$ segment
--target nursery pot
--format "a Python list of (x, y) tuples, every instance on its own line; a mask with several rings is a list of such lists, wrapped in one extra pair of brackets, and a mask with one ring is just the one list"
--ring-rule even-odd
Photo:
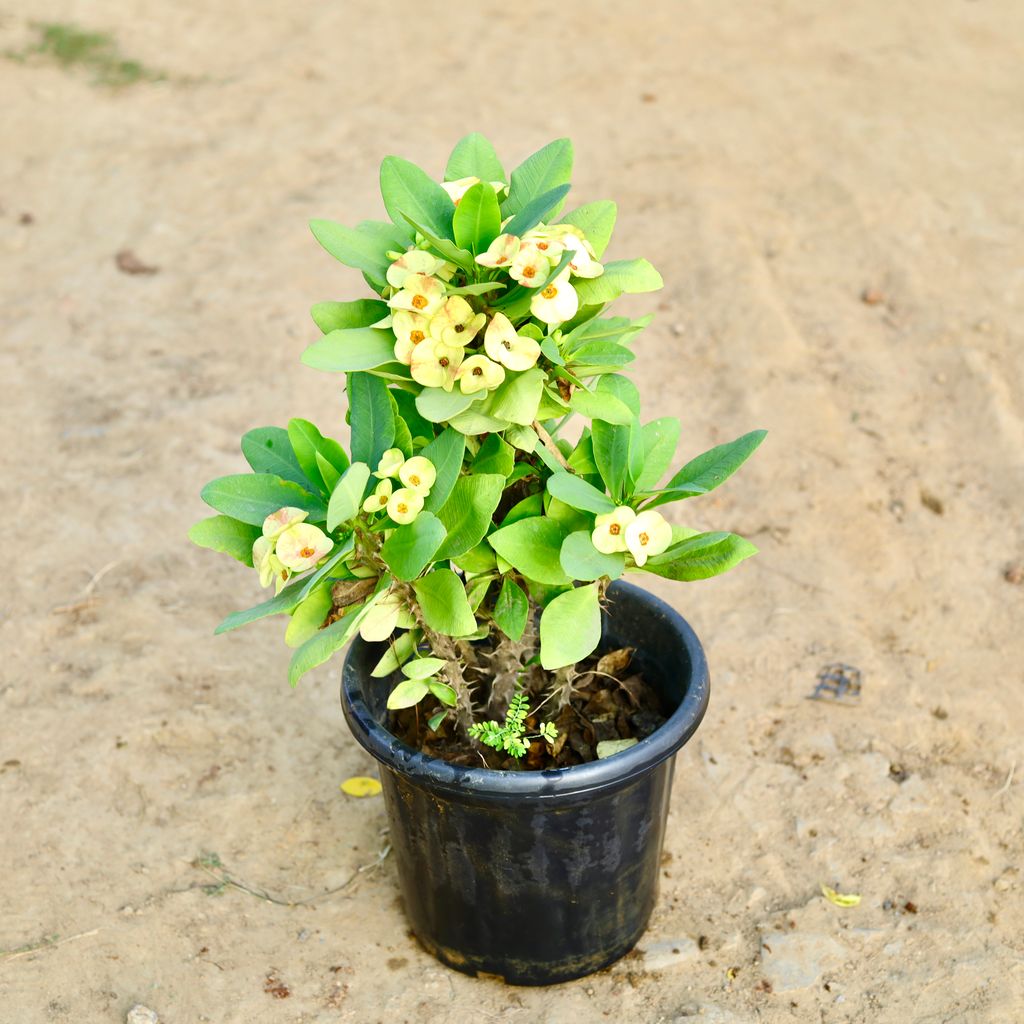
[(701, 644), (687, 622), (668, 605), (635, 586), (618, 581), (609, 588), (601, 648), (636, 647), (633, 663), (672, 710), (667, 722), (646, 739), (607, 759), (550, 771), (501, 771), (457, 766), (412, 749), (388, 732), (386, 702), (391, 683), (369, 676), (385, 647), (356, 639), (343, 665), (342, 700), (345, 717), (358, 742), (378, 761), (403, 902), (411, 928), (424, 947), (448, 966), (470, 974), (485, 973), (519, 985), (546, 985), (585, 976), (627, 954), (642, 935), (656, 900), (659, 866), (676, 752), (696, 732), (709, 700), (709, 673)]

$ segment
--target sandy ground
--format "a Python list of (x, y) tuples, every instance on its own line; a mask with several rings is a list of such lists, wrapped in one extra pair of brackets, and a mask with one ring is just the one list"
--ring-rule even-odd
[[(57, 67), (0, 63), (5, 126), (1, 165), (4, 586), (0, 600), (0, 1023), (117, 1022), (139, 1001), (166, 1022), (545, 1022), (1018, 1022), (1024, 1015), (1023, 587), (1004, 579), (1006, 564), (1024, 560), (1024, 376), (1023, 361), (1024, 7), (1010, 0), (718, 3), (434, 5), (419, 3), (36, 0), (1, 8), (0, 48), (23, 44), (31, 17), (111, 31), (127, 53), (172, 76), (114, 93)], [(342, 434), (340, 387), (297, 361), (315, 331), (305, 312), (314, 301), (356, 295), (359, 279), (318, 250), (306, 220), (377, 216), (376, 165), (388, 151), (441, 171), (450, 144), (472, 127), (487, 131), (511, 165), (556, 135), (576, 140), (578, 202), (612, 196), (621, 206), (613, 255), (651, 257), (668, 282), (636, 367), (649, 415), (683, 416), (682, 457), (761, 425), (771, 434), (755, 461), (724, 490), (685, 509), (693, 526), (737, 529), (763, 550), (731, 576), (700, 585), (654, 586), (696, 624), (712, 660), (713, 705), (699, 734), (679, 757), (660, 903), (641, 954), (589, 980), (546, 990), (517, 990), (442, 969), (407, 936), (389, 860), (369, 871), (386, 844), (381, 801), (344, 798), (338, 782), (373, 767), (342, 726), (334, 664), (289, 690), (278, 623), (214, 639), (213, 624), (259, 597), (249, 573), (184, 541), (206, 479), (243, 468), (236, 441), (244, 429), (301, 415)], [(837, 659), (864, 670), (859, 707), (806, 701), (821, 666)], [(159, 273), (128, 276), (113, 260), (126, 247)], [(214, 895), (214, 862), (271, 903), (233, 886)], [(855, 909), (824, 901), (820, 883), (864, 896)]]

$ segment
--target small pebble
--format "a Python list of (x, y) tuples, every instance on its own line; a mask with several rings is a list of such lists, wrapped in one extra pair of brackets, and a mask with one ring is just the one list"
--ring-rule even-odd
[(1005, 580), (1012, 585), (1019, 585), (1024, 582), (1024, 563), (1013, 563), (1006, 567), (1003, 574)]
[(885, 297), (881, 290), (875, 287), (866, 287), (861, 294), (861, 301), (865, 304), (871, 306), (879, 305), (883, 302)]
[(135, 1004), (128, 1012), (126, 1016), (126, 1024), (159, 1024), (159, 1019), (156, 1012), (140, 1004)]

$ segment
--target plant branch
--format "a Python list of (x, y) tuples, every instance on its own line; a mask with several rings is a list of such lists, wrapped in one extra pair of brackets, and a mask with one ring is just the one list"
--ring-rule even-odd
[(567, 471), (569, 471), (569, 466), (564, 456), (550, 435), (539, 421), (535, 420), (531, 426), (537, 433), (544, 445), (562, 466)]

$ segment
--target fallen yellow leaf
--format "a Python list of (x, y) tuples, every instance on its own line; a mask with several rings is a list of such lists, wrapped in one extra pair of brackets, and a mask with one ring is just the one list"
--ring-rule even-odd
[(346, 779), (340, 784), (340, 788), (346, 795), (358, 798), (380, 795), (382, 789), (381, 784), (377, 779), (357, 776)]
[(821, 890), (824, 896), (833, 904), (840, 907), (851, 907), (859, 905), (862, 898), (860, 894), (847, 894), (839, 893), (833, 889), (821, 883)]

